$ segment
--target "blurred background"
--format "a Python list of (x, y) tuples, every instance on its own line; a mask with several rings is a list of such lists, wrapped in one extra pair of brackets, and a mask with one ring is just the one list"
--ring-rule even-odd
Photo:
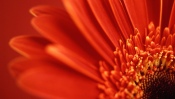
[(8, 62), (18, 56), (20, 55), (18, 54), (9, 47), (8, 43), (11, 38), (18, 35), (33, 34), (37, 34), (37, 33), (32, 27), (30, 23), (31, 18), (32, 20), (32, 15), (30, 15), (29, 10), (31, 7), (39, 5), (56, 5), (58, 4), (58, 0), (1, 0), (0, 7), (0, 99), (40, 99), (26, 93), (17, 87), (14, 80), (9, 73), (8, 68)]

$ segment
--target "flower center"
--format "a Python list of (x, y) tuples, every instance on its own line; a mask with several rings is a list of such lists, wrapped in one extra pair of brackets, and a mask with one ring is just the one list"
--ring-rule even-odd
[(162, 70), (162, 71), (155, 72), (154, 74), (150, 74), (146, 75), (145, 79), (141, 82), (141, 89), (142, 89), (144, 93), (143, 94), (143, 98), (141, 99), (174, 99), (175, 97), (175, 93), (174, 95), (175, 89), (175, 73), (167, 70), (166, 72), (166, 70)]
[(104, 83), (99, 85), (98, 87), (103, 91), (99, 96), (100, 99), (174, 99), (175, 97), (175, 60), (173, 44), (175, 35), (171, 34), (169, 30), (169, 28), (165, 28), (162, 34), (160, 31), (160, 27), (155, 28), (153, 23), (148, 24), (148, 29), (145, 36), (141, 36), (141, 35), (137, 29), (135, 31), (135, 35), (133, 36), (131, 35), (129, 39), (128, 38), (124, 44), (123, 41), (119, 41), (119, 47), (117, 47), (115, 53), (114, 51), (115, 59), (114, 57), (115, 62), (114, 66), (109, 65), (103, 61), (100, 62), (100, 72), (104, 80)]

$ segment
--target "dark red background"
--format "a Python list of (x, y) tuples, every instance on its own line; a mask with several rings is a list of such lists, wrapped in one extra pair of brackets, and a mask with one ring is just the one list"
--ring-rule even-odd
[(35, 34), (37, 33), (32, 27), (30, 23), (30, 21), (32, 17), (32, 15), (30, 15), (29, 10), (32, 7), (38, 5), (56, 5), (58, 4), (58, 0), (1, 0), (0, 7), (0, 99), (38, 99), (38, 98), (28, 94), (23, 91), (17, 87), (14, 80), (9, 73), (8, 68), (8, 62), (19, 55), (9, 47), (8, 43), (10, 39), (14, 36), (28, 34)]

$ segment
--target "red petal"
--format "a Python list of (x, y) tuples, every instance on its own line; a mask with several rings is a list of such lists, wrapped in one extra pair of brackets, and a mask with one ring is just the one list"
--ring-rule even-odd
[[(118, 27), (117, 26), (116, 20), (115, 19), (110, 8), (109, 3), (108, 1), (104, 0), (89, 0), (86, 2), (88, 2), (91, 9), (96, 18), (100, 25), (107, 35), (111, 41), (115, 46), (118, 46), (118, 40), (121, 39), (127, 38), (130, 36), (128, 35), (122, 34)], [(124, 38), (121, 37), (125, 36), (124, 37)]]
[(18, 78), (20, 74), (21, 74), (25, 71), (35, 66), (31, 65), (34, 63), (30, 61), (29, 60), (29, 59), (22, 57), (18, 57), (20, 58), (17, 58), (10, 62), (9, 67), (10, 73), (11, 73), (13, 77)]
[(37, 17), (38, 16), (45, 15), (49, 15), (47, 14), (51, 15), (55, 15), (58, 16), (59, 14), (57, 13), (61, 13), (58, 11), (63, 10), (64, 10), (63, 7), (57, 7), (45, 5), (39, 5), (41, 6), (37, 6), (30, 9), (31, 14)]
[[(129, 17), (127, 11), (126, 13), (126, 8), (125, 7), (121, 2), (120, 0), (109, 0), (110, 5), (113, 12), (116, 20), (120, 28), (122, 33), (125, 35), (129, 35), (134, 33), (134, 29), (132, 28), (134, 28), (132, 24), (131, 25), (131, 21)], [(124, 38), (127, 39), (129, 38)]]
[(174, 1), (172, 8), (170, 17), (169, 21), (169, 25), (168, 26), (172, 29), (175, 23), (175, 3)]
[[(61, 20), (63, 21), (60, 20), (61, 18), (60, 19), (56, 17), (48, 15), (43, 15), (45, 16), (40, 16), (33, 19), (32, 22), (32, 23), (37, 30), (44, 36), (52, 41), (56, 43), (61, 43), (66, 44), (72, 47), (72, 49), (75, 45), (71, 39), (67, 36), (68, 34), (66, 34), (66, 33), (70, 33), (69, 34), (72, 33), (72, 31), (69, 31), (69, 29), (75, 31), (74, 32), (75, 33), (77, 33), (77, 31), (71, 27), (70, 26), (68, 30), (68, 26), (64, 26), (67, 24), (69, 24), (69, 20), (63, 20), (65, 21)], [(67, 32), (65, 33), (65, 31), (67, 28)], [(64, 17), (63, 15), (62, 18)]]
[(75, 22), (78, 27), (79, 27), (83, 34), (92, 45), (109, 63), (113, 64), (113, 62), (111, 61), (113, 57), (113, 51), (111, 49), (109, 42), (107, 38), (105, 40), (104, 36), (106, 36), (97, 22), (97, 21), (93, 15), (93, 14), (90, 9), (86, 1), (84, 0), (65, 0), (64, 3), (67, 10)]
[(163, 0), (163, 2), (162, 0), (163, 4), (162, 17), (162, 26), (161, 24), (162, 30), (166, 27), (168, 26), (169, 22), (172, 9), (174, 1), (175, 0)]
[(14, 65), (13, 67), (17, 66), (18, 69), (20, 64), (22, 69), (24, 65), (28, 67), (31, 66), (33, 67), (19, 74), (20, 75), (17, 79), (19, 86), (28, 92), (43, 98), (56, 99), (96, 99), (98, 96), (99, 92), (96, 82), (95, 82), (84, 76), (78, 73), (67, 68), (62, 67), (58, 64), (53, 63), (44, 61), (31, 61), (31, 63), (29, 64), (25, 64), (21, 65), (20, 62), (12, 65)]
[(136, 28), (137, 28), (141, 34), (143, 38), (144, 36), (145, 38), (145, 30), (147, 27), (149, 22), (148, 21), (148, 17), (147, 12), (148, 14), (147, 10), (146, 1), (144, 0), (125, 0), (123, 1), (125, 5), (130, 18), (133, 25), (135, 29)]
[(162, 0), (144, 0), (146, 1), (148, 14), (149, 20), (151, 23), (153, 21), (155, 25), (155, 26), (159, 26), (160, 25), (159, 21), (162, 19), (160, 19), (161, 15), (161, 5), (160, 1)]
[(98, 72), (99, 69), (97, 68), (99, 67), (98, 64), (93, 64), (93, 61), (91, 61), (91, 58), (89, 58), (82, 54), (78, 54), (70, 49), (65, 48), (64, 46), (58, 45), (53, 45), (51, 46), (52, 45), (48, 46), (47, 51), (48, 53), (56, 58), (69, 66), (74, 69), (83, 74), (84, 74), (89, 77), (97, 81), (102, 82), (102, 79), (101, 81), (100, 76)]
[(55, 43), (63, 45), (70, 49), (74, 49), (76, 51), (77, 49), (81, 49), (85, 51), (83, 52), (86, 52), (91, 55), (92, 54), (95, 56), (93, 57), (99, 59), (99, 55), (94, 50), (82, 36), (79, 31), (72, 22), (71, 23), (67, 16), (64, 16), (60, 15), (59, 17), (48, 15), (44, 15), (42, 16), (37, 17), (32, 20), (32, 23), (34, 26), (42, 35)]
[(52, 43), (47, 40), (41, 37), (33, 36), (18, 36), (20, 37), (16, 37), (12, 39), (11, 38), (10, 45), (11, 47), (21, 54), (27, 57), (33, 58), (36, 57), (34, 58), (41, 57), (48, 57), (43, 49), (44, 49), (46, 45), (50, 44)]

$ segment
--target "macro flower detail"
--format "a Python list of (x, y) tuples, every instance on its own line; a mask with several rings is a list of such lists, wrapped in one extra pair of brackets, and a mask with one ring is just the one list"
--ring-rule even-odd
[(154, 1), (148, 0), (60, 0), (58, 3), (58, 7), (46, 6), (38, 6), (31, 9), (31, 13), (35, 16), (32, 20), (32, 24), (34, 27), (42, 36), (21, 36), (13, 38), (10, 42), (10, 44), (13, 48), (24, 56), (16, 59), (10, 63), (10, 70), (17, 82), (19, 86), (30, 93), (43, 98), (64, 99), (135, 99), (174, 99), (175, 85), (175, 33), (175, 4), (174, 0), (158, 0)]
[[(147, 38), (141, 38), (139, 33), (136, 29), (136, 35), (132, 36), (128, 39), (127, 40), (125, 45), (122, 41), (120, 43), (120, 47), (116, 48), (116, 51), (114, 52), (116, 65), (111, 69), (108, 68), (111, 66), (106, 66), (105, 64), (101, 64), (101, 69), (102, 77), (107, 81), (104, 85), (100, 85), (100, 87), (106, 93), (101, 96), (106, 98), (106, 97), (110, 96), (110, 99), (116, 98), (118, 99), (122, 98), (127, 99), (139, 99), (143, 98), (144, 99), (148, 99), (165, 98), (172, 99), (174, 96), (172, 92), (169, 92), (169, 89), (174, 92), (174, 87), (175, 81), (174, 83), (175, 78), (174, 71), (174, 59), (175, 61), (173, 46), (172, 48), (172, 43), (175, 41), (170, 39), (174, 36), (169, 33), (170, 32), (168, 28), (165, 28), (163, 34), (165, 39), (161, 39), (160, 36), (160, 29), (158, 26), (155, 30), (153, 23), (149, 23), (149, 31), (146, 37)], [(142, 40), (146, 43), (138, 45), (139, 46), (138, 48), (135, 44), (138, 42), (143, 42), (140, 40)], [(117, 66), (121, 66), (122, 68), (117, 67)], [(167, 88), (164, 87), (166, 86)]]

